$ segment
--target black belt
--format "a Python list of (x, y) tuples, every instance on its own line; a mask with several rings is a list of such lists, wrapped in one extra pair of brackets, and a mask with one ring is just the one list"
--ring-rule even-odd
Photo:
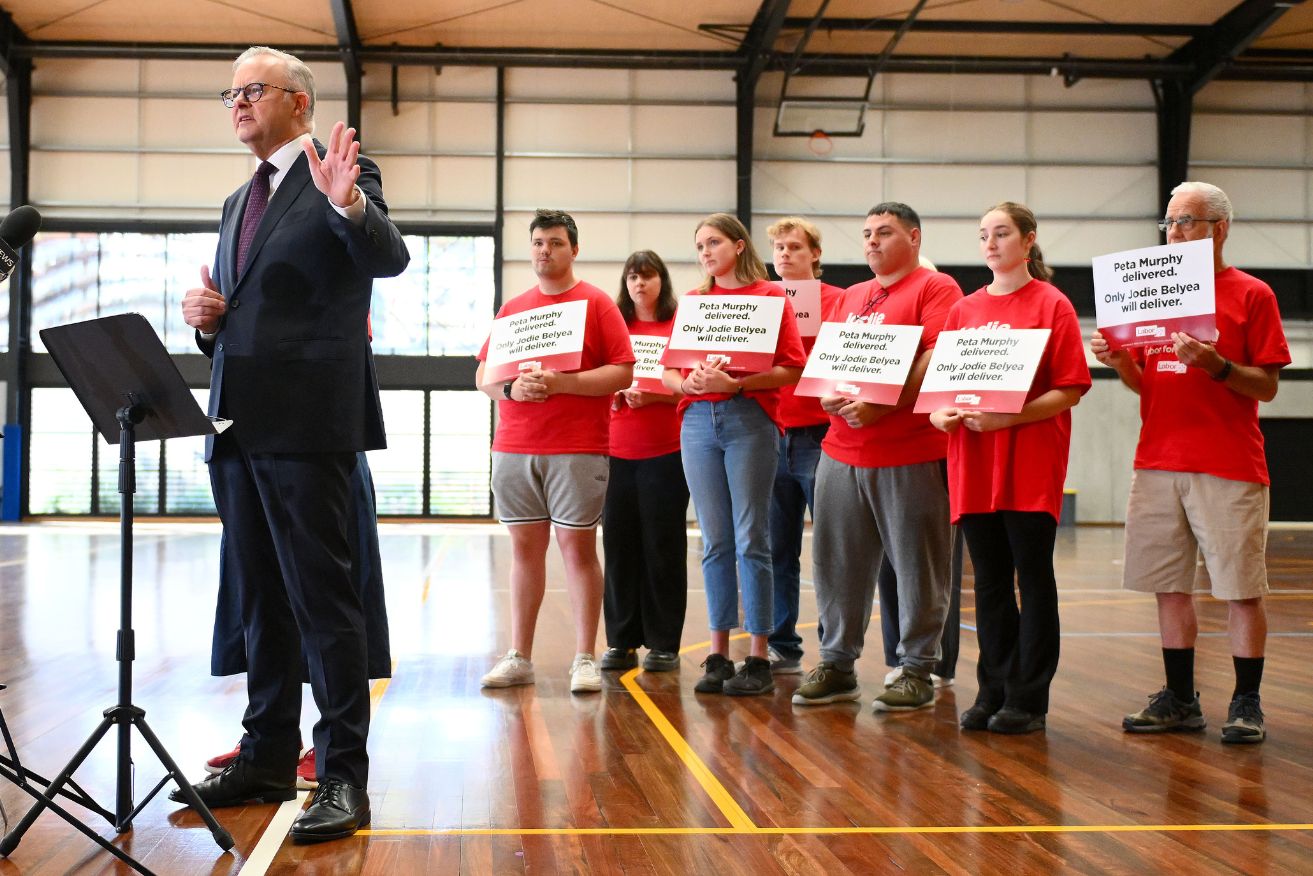
[(785, 431), (786, 435), (811, 435), (822, 439), (828, 433), (829, 423), (815, 424), (807, 426), (790, 427), (786, 427)]

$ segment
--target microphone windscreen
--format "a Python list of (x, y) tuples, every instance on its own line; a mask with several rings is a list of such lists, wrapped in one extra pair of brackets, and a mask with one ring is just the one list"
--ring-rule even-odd
[(29, 205), (22, 205), (10, 212), (0, 223), (0, 238), (16, 251), (29, 243), (40, 229), (42, 217), (38, 210)]

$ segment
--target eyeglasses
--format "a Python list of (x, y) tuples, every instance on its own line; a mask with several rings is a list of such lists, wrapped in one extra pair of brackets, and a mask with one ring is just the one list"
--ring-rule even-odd
[(252, 103), (257, 102), (263, 97), (266, 89), (272, 88), (295, 94), (298, 91), (267, 83), (253, 82), (238, 88), (231, 88), (221, 92), (220, 96), (226, 107), (233, 107), (239, 95), (244, 96), (247, 101)]
[(862, 309), (856, 316), (860, 318), (871, 314), (884, 300), (888, 298), (890, 293), (882, 287), (879, 291), (869, 296), (865, 302)]
[(1214, 223), (1224, 221), (1221, 219), (1197, 219), (1188, 215), (1174, 219), (1167, 217), (1157, 223), (1157, 226), (1161, 232), (1168, 232), (1174, 224), (1179, 227), (1182, 231), (1188, 231), (1195, 222), (1201, 222)]

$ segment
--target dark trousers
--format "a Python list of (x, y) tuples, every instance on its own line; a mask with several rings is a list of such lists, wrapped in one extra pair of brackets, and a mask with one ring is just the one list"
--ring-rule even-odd
[(815, 474), (828, 424), (788, 428), (780, 438), (778, 465), (773, 486), (770, 511), (770, 530), (773, 578), (773, 630), (767, 642), (781, 657), (798, 660), (803, 656), (802, 639), (796, 630), (800, 607), (801, 572), (800, 561), (806, 512), (814, 510)]
[(644, 646), (654, 650), (678, 652), (687, 603), (687, 512), (689, 496), (679, 451), (665, 455), (641, 460), (610, 459), (610, 472), (603, 516), (603, 535), (605, 584), (603, 610), (608, 647), (628, 649)]
[(257, 765), (293, 775), (299, 752), (303, 652), (320, 718), (313, 729), (320, 778), (337, 778), (364, 788), (367, 784), (369, 707), (364, 614), (352, 573), (354, 548), (347, 523), (351, 514), (350, 481), (356, 461), (355, 453), (247, 454), (232, 437), (216, 438), (209, 468), (215, 500), (225, 530), (224, 563), (238, 579), (248, 662), (248, 705), (243, 721), (242, 755)]
[(977, 700), (993, 710), (1006, 705), (1033, 713), (1047, 714), (1050, 684), (1057, 670), (1060, 647), (1058, 600), (1053, 565), (1057, 520), (1045, 512), (1000, 511), (995, 513), (962, 515), (961, 522), (974, 567), (977, 622), (980, 656), (977, 668), (979, 691)]
[[(950, 571), (951, 580), (950, 603), (941, 641), (941, 658), (932, 672), (946, 679), (955, 678), (959, 649), (961, 591), (965, 546), (962, 528), (954, 526), (952, 530), (952, 547)], [(897, 577), (887, 555), (882, 560), (877, 582), (885, 662), (891, 668), (901, 664), (898, 646), (901, 639), (899, 624)]]

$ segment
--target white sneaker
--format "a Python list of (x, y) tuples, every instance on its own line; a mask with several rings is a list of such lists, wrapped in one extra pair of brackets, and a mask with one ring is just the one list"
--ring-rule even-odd
[(592, 654), (588, 653), (579, 653), (575, 657), (570, 669), (571, 681), (571, 692), (596, 692), (602, 690), (602, 677)]
[(519, 685), (534, 684), (534, 671), (532, 662), (515, 649), (510, 649), (481, 680), (481, 686), (491, 688), (502, 688)]
[[(931, 678), (933, 685), (935, 689), (941, 689), (952, 687), (954, 683), (954, 679), (950, 678), (944, 678), (932, 673)], [(887, 688), (903, 674), (903, 666), (900, 665), (890, 670), (886, 675), (884, 679), (884, 686)]]

